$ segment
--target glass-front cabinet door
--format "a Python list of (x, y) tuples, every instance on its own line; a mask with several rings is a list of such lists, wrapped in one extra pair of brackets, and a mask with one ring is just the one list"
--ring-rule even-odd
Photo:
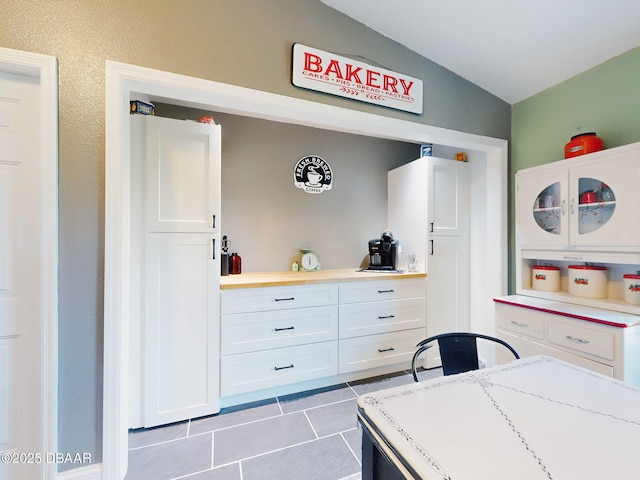
[(519, 174), (516, 178), (516, 220), (517, 240), (520, 245), (563, 246), (567, 244), (569, 239), (569, 227), (567, 211), (567, 197), (568, 187), (566, 170), (564, 174), (557, 172), (552, 172)]
[(597, 162), (589, 162), (564, 168), (561, 164), (556, 168), (550, 166), (542, 171), (520, 171), (516, 177), (516, 219), (517, 241), (522, 246), (556, 247), (560, 246), (583, 247), (633, 247), (637, 249), (640, 244), (640, 158), (632, 156), (601, 159)]
[(636, 247), (640, 246), (640, 162), (640, 158), (632, 156), (624, 158), (614, 158), (587, 165), (574, 167), (569, 170), (569, 181), (572, 189), (570, 203), (570, 244), (578, 246), (605, 246)]

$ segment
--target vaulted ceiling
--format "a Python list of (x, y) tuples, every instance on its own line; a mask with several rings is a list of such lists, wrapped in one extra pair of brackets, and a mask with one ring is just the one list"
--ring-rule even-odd
[(515, 103), (559, 83), (640, 45), (640, 0), (369, 0), (320, 0), (325, 4), (454, 72), (511, 104)]

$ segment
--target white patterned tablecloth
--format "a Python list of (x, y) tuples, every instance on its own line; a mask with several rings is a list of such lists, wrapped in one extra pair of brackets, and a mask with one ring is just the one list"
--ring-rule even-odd
[(389, 389), (361, 396), (358, 400), (358, 413), (386, 443), (402, 463), (424, 480), (572, 480), (629, 479), (640, 478), (640, 388), (546, 356), (535, 356), (495, 367)]

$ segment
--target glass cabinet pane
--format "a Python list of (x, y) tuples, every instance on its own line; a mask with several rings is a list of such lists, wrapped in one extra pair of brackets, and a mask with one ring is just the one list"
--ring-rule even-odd
[(614, 212), (616, 204), (614, 193), (608, 185), (601, 181), (593, 178), (581, 177), (578, 182), (579, 191), (578, 206), (578, 228), (580, 234), (588, 233), (598, 229), (610, 220)]
[(560, 182), (556, 182), (542, 190), (535, 199), (533, 207), (533, 215), (537, 225), (542, 229), (549, 233), (556, 235), (561, 235), (561, 215), (562, 215)]

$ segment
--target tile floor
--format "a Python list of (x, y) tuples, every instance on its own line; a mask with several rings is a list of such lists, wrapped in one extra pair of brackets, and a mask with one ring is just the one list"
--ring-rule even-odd
[[(400, 373), (336, 385), (331, 387), (271, 399), (246, 405), (224, 409), (219, 414), (155, 428), (134, 430), (129, 433), (129, 468), (126, 480), (332, 480), (361, 480), (361, 433), (356, 420), (356, 400), (359, 395), (382, 389), (414, 382), (409, 372)], [(420, 379), (441, 375), (441, 369), (424, 372)]]

